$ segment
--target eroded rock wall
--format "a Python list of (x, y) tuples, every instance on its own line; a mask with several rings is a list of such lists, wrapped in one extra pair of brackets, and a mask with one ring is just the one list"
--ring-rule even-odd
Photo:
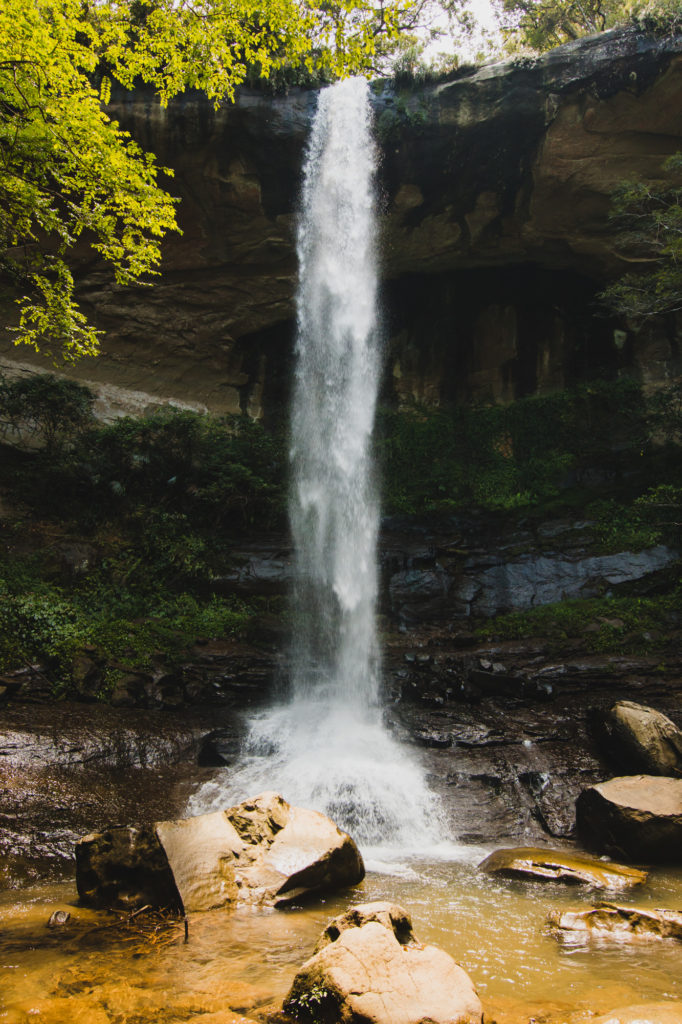
[[(376, 130), (381, 150), (382, 252), (389, 347), (387, 393), (399, 399), (438, 402), (456, 398), (500, 401), (565, 385), (599, 371), (631, 370), (649, 384), (678, 375), (677, 324), (637, 335), (622, 324), (595, 317), (594, 296), (604, 282), (630, 266), (627, 242), (609, 222), (610, 195), (624, 177), (661, 181), (663, 160), (682, 147), (682, 37), (649, 38), (627, 29), (585, 39), (539, 58), (487, 66), (447, 82), (400, 89), (385, 81), (374, 84)], [(178, 216), (183, 233), (166, 240), (163, 276), (154, 288), (116, 289), (102, 265), (83, 253), (79, 294), (105, 335), (102, 357), (83, 361), (71, 373), (101, 388), (100, 414), (110, 416), (171, 400), (194, 408), (267, 414), (285, 405), (292, 343), (296, 269), (294, 231), (302, 153), (316, 101), (316, 91), (295, 90), (278, 98), (244, 89), (235, 104), (215, 109), (200, 95), (186, 94), (162, 111), (151, 95), (139, 92), (114, 96), (111, 113), (176, 174), (168, 188), (182, 198)], [(51, 369), (52, 364), (4, 341), (0, 348), (3, 366)], [(5, 292), (5, 320), (12, 321), (11, 302)]]

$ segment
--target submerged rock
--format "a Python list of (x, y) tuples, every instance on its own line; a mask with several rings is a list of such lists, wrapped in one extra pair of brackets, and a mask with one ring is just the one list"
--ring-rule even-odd
[(584, 790), (576, 802), (577, 827), (580, 835), (589, 846), (628, 859), (682, 864), (682, 780), (645, 775), (636, 775), (612, 779)]
[(604, 902), (588, 910), (580, 911), (557, 911), (550, 914), (548, 920), (558, 938), (569, 940), (586, 936), (598, 938), (609, 937), (616, 939), (632, 940), (658, 938), (669, 938), (682, 940), (682, 912), (662, 909), (654, 909), (625, 906)]
[(558, 881), (573, 884), (582, 884), (601, 889), (627, 889), (644, 882), (647, 876), (646, 872), (622, 865), (604, 862), (572, 852), (545, 850), (538, 848), (511, 848), (497, 850), (479, 865), (479, 870), (504, 876), (529, 878), (544, 881)]
[(470, 978), (448, 954), (434, 946), (423, 946), (414, 940), (409, 916), (402, 908), (389, 904), (374, 903), (358, 906), (331, 922), (323, 934), (316, 953), (300, 969), (284, 1004), (285, 1011), (300, 1022), (323, 1021), (327, 1024), (417, 1024), (482, 1024), (482, 1007)]
[(632, 1005), (615, 1009), (592, 1020), (592, 1024), (680, 1024), (682, 1020), (682, 1002), (678, 1001)]
[(364, 876), (364, 864), (353, 839), (322, 814), (290, 805), (276, 793), (265, 793), (226, 810), (190, 818), (161, 822), (148, 829), (119, 828), (88, 836), (76, 846), (78, 893), (84, 901), (99, 906), (182, 906), (186, 912), (207, 910), (237, 903), (283, 905), (313, 893), (329, 891), (358, 883)]
[(47, 927), (51, 929), (56, 929), (61, 928), (67, 925), (71, 919), (71, 915), (70, 912), (63, 910), (56, 910), (51, 915), (47, 923)]
[(652, 708), (630, 701), (618, 701), (605, 716), (604, 726), (611, 746), (618, 761), (628, 768), (643, 771), (650, 775), (682, 777), (682, 732), (667, 716)]

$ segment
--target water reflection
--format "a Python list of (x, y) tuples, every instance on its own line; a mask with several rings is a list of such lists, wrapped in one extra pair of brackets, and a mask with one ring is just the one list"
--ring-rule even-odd
[[(487, 1019), (494, 1016), (498, 1022), (528, 1020), (528, 1012), (543, 1012), (547, 1021), (580, 1021), (584, 1011), (607, 1012), (612, 1006), (681, 998), (680, 944), (668, 939), (630, 944), (600, 942), (565, 948), (546, 929), (546, 915), (552, 907), (589, 907), (595, 894), (553, 883), (511, 882), (477, 874), (470, 861), (411, 861), (397, 874), (372, 872), (358, 888), (315, 905), (283, 911), (247, 909), (191, 916), (189, 942), (185, 944), (182, 923), (170, 921), (156, 932), (125, 928), (118, 917), (78, 907), (72, 882), (0, 894), (0, 1021), (15, 1024), (39, 1021), (49, 1024), (106, 1024), (198, 1021), (207, 1024), (231, 1024), (245, 1017), (260, 1022), (282, 1002), (298, 965), (309, 956), (327, 920), (354, 902), (386, 898), (401, 903), (411, 911), (418, 939), (446, 948), (473, 977), (484, 1003)], [(655, 871), (642, 891), (618, 896), (618, 902), (672, 908), (682, 906), (682, 871)], [(67, 908), (73, 917), (65, 928), (52, 930), (45, 927), (52, 911)]]

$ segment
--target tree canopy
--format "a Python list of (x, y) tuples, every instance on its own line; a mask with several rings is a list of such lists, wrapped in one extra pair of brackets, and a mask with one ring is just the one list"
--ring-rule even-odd
[(572, 40), (631, 22), (644, 27), (678, 27), (682, 18), (682, 7), (679, 0), (494, 0), (509, 50), (527, 50), (542, 52)]
[(0, 269), (19, 289), (20, 318), (14, 340), (70, 360), (99, 350), (98, 332), (77, 304), (72, 266), (75, 246), (91, 246), (111, 267), (117, 284), (146, 283), (159, 270), (161, 238), (176, 228), (175, 201), (159, 184), (160, 174), (169, 175), (108, 115), (106, 108), (113, 80), (129, 88), (139, 82), (154, 85), (162, 105), (187, 87), (202, 89), (216, 103), (231, 97), (249, 73), (266, 77), (279, 67), (298, 65), (330, 77), (360, 72), (371, 65), (381, 39), (395, 37), (402, 23), (413, 19), (411, 0), (100, 0), (4, 0), (0, 8)]

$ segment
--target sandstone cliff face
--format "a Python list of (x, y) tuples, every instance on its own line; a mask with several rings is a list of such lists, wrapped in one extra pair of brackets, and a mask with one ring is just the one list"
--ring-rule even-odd
[[(604, 281), (630, 266), (627, 245), (608, 222), (610, 195), (616, 183), (628, 177), (660, 182), (664, 158), (682, 147), (682, 37), (650, 39), (628, 30), (603, 34), (565, 46), (537, 60), (490, 65), (449, 82), (400, 90), (383, 81), (374, 87), (376, 130), (381, 149), (382, 245), (390, 354), (386, 387), (395, 397), (436, 402), (457, 397), (499, 401), (568, 384), (600, 366), (633, 368), (652, 383), (678, 373), (672, 327), (665, 336), (621, 331), (626, 325), (595, 318), (592, 298)], [(106, 333), (103, 357), (80, 364), (74, 374), (103, 385), (102, 413), (106, 415), (169, 399), (221, 411), (245, 410), (255, 416), (276, 409), (286, 397), (296, 271), (294, 236), (300, 169), (317, 93), (297, 90), (281, 98), (243, 90), (236, 104), (213, 109), (200, 95), (184, 95), (164, 111), (146, 94), (121, 94), (111, 103), (114, 116), (176, 173), (169, 187), (182, 198), (179, 217), (184, 234), (167, 239), (163, 279), (152, 289), (117, 289), (98, 263), (83, 261), (81, 298)], [(3, 361), (41, 364), (7, 342), (0, 351)]]

